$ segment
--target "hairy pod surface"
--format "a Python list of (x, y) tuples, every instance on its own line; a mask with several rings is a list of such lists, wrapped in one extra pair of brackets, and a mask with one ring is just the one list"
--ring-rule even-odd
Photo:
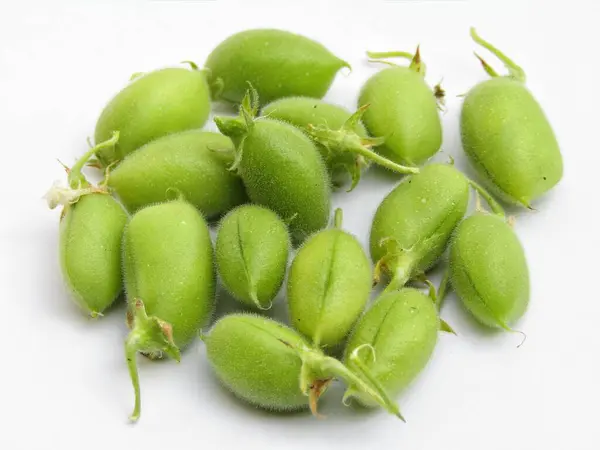
[(479, 83), (468, 92), (463, 103), (460, 121), (462, 145), (470, 161), (486, 184), (501, 198), (510, 203), (518, 203), (530, 208), (532, 202), (556, 185), (562, 177), (563, 165), (561, 153), (553, 130), (541, 107), (525, 85), (525, 75), (522, 69), (500, 52), (482, 39), (472, 29), (472, 35), (475, 40), (501, 59), (509, 70), (510, 75), (500, 76), (481, 59), (485, 69), (493, 78)]
[(214, 96), (235, 103), (240, 103), (247, 89), (249, 81), (257, 90), (263, 102), (269, 102), (283, 97), (300, 96), (319, 98), (324, 96), (338, 71), (344, 67), (349, 67), (348, 63), (336, 57), (321, 44), (306, 37), (278, 29), (253, 29), (234, 34), (222, 42), (214, 49), (206, 60), (205, 67), (210, 70), (210, 77)]
[[(297, 128), (284, 122), (259, 118), (245, 128), (238, 144), (239, 171), (251, 202), (270, 208), (288, 223), (293, 242), (299, 243), (311, 234), (325, 227), (330, 215), (331, 188), (329, 175), (319, 152), (309, 138)], [(216, 118), (217, 124), (225, 135), (238, 133), (239, 119), (225, 118)]]
[(65, 206), (60, 225), (59, 255), (63, 276), (77, 304), (93, 316), (100, 314), (113, 303), (123, 288), (121, 269), (121, 247), (123, 231), (128, 219), (127, 213), (115, 199), (105, 193), (92, 193), (81, 197), (76, 203)]
[(442, 139), (442, 131), (437, 102), (434, 93), (424, 80), (423, 75), (411, 67), (396, 66), (382, 70), (371, 77), (362, 88), (359, 96), (358, 105), (370, 104), (363, 117), (363, 122), (371, 135), (385, 138), (385, 143), (375, 149), (382, 155), (400, 164), (411, 165), (418, 165), (426, 161), (440, 150)]
[[(410, 384), (423, 369), (430, 359), (436, 344), (440, 322), (433, 300), (416, 289), (405, 289), (383, 294), (377, 299), (372, 307), (361, 317), (348, 341), (343, 358), (349, 368), (361, 371), (380, 382), (390, 395), (396, 395)], [(356, 392), (350, 387), (346, 395), (354, 397), (364, 406), (373, 406), (373, 401)]]
[(376, 211), (370, 234), (370, 248), (372, 260), (377, 263), (376, 280), (380, 271), (386, 272), (391, 280), (388, 289), (392, 290), (402, 287), (407, 281), (431, 267), (443, 253), (453, 231), (466, 212), (469, 198), (469, 180), (451, 165), (441, 164), (431, 164), (424, 167), (419, 174), (406, 178), (386, 196)]
[(245, 188), (240, 177), (228, 170), (234, 159), (234, 146), (230, 139), (217, 133), (195, 130), (190, 130), (165, 136), (148, 143), (127, 156), (110, 174), (108, 181), (109, 186), (114, 189), (123, 203), (129, 211), (134, 212), (145, 206), (166, 201), (172, 196), (171, 189), (179, 192), (207, 218), (212, 219), (225, 213), (246, 200)]
[(287, 227), (275, 213), (268, 209), (257, 205), (243, 205), (229, 212), (221, 221), (216, 240), (216, 261), (221, 281), (228, 291), (239, 301), (249, 306), (260, 309), (268, 309), (280, 288), (286, 272), (290, 243)]
[(468, 311), (484, 325), (510, 330), (510, 325), (520, 318), (525, 312), (529, 301), (529, 274), (524, 251), (516, 235), (508, 223), (500, 217), (484, 213), (478, 213), (465, 219), (457, 228), (450, 245), (450, 280), (453, 288)]
[(316, 347), (334, 347), (343, 341), (364, 309), (372, 289), (372, 272), (370, 263), (360, 244), (354, 236), (340, 229), (342, 216), (335, 228), (322, 231), (310, 237), (299, 250), (292, 263), (288, 280), (287, 292), (290, 320), (293, 327), (309, 338)]
[(120, 133), (119, 143), (113, 148), (105, 149), (97, 154), (98, 160), (105, 166), (121, 160), (128, 154), (145, 144), (153, 140), (171, 133), (202, 127), (208, 118), (210, 107), (210, 95), (205, 73), (196, 69), (174, 68), (166, 68), (147, 73), (135, 79), (115, 96), (103, 110), (96, 125), (95, 134), (95, 142), (106, 141), (115, 130)]

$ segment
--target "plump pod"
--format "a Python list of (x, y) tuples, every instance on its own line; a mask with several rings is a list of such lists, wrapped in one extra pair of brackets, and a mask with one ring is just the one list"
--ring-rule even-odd
[(478, 84), (467, 93), (463, 104), (460, 122), (463, 147), (471, 162), (480, 175), (499, 197), (508, 202), (521, 204), (530, 208), (531, 202), (549, 190), (559, 182), (562, 177), (563, 169), (562, 156), (552, 128), (539, 104), (525, 85), (525, 75), (523, 70), (499, 51), (483, 40), (472, 30), (474, 40), (500, 58), (509, 69), (510, 75), (500, 76), (481, 59), (485, 69), (493, 78)]
[(210, 109), (210, 95), (205, 73), (196, 69), (174, 68), (167, 68), (147, 73), (135, 79), (115, 96), (103, 110), (96, 125), (95, 134), (95, 141), (100, 142), (109, 138), (114, 131), (120, 132), (120, 138), (117, 146), (103, 150), (97, 154), (99, 161), (105, 166), (121, 160), (132, 151), (153, 140), (171, 133), (202, 127), (207, 120)]
[(329, 88), (337, 72), (343, 67), (349, 67), (348, 63), (336, 57), (321, 44), (306, 37), (278, 29), (256, 29), (244, 31), (233, 35), (222, 42), (214, 49), (206, 60), (205, 67), (210, 70), (211, 83), (214, 87), (214, 96), (232, 102), (239, 103), (244, 96), (250, 82), (258, 91), (262, 101), (269, 102), (284, 97), (294, 96), (323, 97)]
[(286, 272), (290, 243), (287, 227), (275, 213), (266, 208), (255, 205), (244, 205), (233, 210), (224, 217), (220, 225), (216, 241), (216, 261), (221, 281), (228, 291), (239, 301), (249, 306), (260, 309), (269, 309), (282, 284)]
[(301, 335), (289, 328), (271, 319), (249, 314), (230, 314), (218, 320), (208, 335), (203, 337), (206, 347), (208, 359), (219, 380), (239, 398), (265, 409), (280, 411), (285, 410), (296, 410), (308, 407), (317, 415), (317, 402), (334, 376), (340, 377), (348, 383), (356, 383), (358, 390), (394, 414), (398, 414), (397, 406), (368, 382), (359, 377), (334, 358), (328, 357), (317, 349), (312, 349)]
[[(359, 321), (347, 344), (344, 355), (344, 360), (348, 367), (375, 380), (392, 396), (396, 395), (410, 384), (423, 369), (430, 359), (437, 341), (437, 336), (440, 324), (437, 312), (432, 299), (415, 289), (405, 289), (383, 294)], [(350, 387), (345, 397), (354, 397), (364, 406), (374, 406), (373, 401)]]
[(307, 136), (295, 127), (283, 122), (263, 118), (251, 119), (257, 108), (250, 110), (249, 103), (241, 109), (246, 120), (227, 117), (216, 117), (215, 121), (222, 133), (233, 138), (237, 145), (237, 158), (236, 165), (243, 180), (250, 200), (254, 203), (265, 206), (275, 212), (284, 220), (290, 222), (289, 228), (293, 240), (297, 243), (302, 241), (312, 233), (326, 227), (330, 213), (330, 181), (325, 164), (315, 146)]
[[(425, 69), (417, 50), (409, 67), (396, 66), (382, 70), (367, 80), (359, 95), (358, 105), (370, 104), (363, 117), (363, 122), (371, 135), (385, 138), (385, 143), (377, 148), (377, 151), (387, 158), (400, 164), (411, 165), (418, 165), (426, 161), (440, 150), (442, 139), (442, 131), (436, 96), (442, 91), (437, 89), (435, 94), (425, 82), (424, 77)], [(403, 53), (370, 53), (370, 57), (408, 56)]]
[(206, 217), (210, 219), (220, 216), (246, 200), (245, 190), (241, 178), (228, 170), (234, 159), (234, 146), (230, 139), (218, 133), (191, 130), (168, 135), (150, 142), (127, 156), (110, 174), (108, 181), (109, 186), (116, 191), (120, 199), (130, 212), (134, 212), (147, 205), (163, 202), (173, 197), (173, 189), (180, 193)]
[(372, 272), (370, 263), (361, 246), (355, 237), (341, 229), (341, 210), (337, 209), (335, 228), (322, 231), (310, 237), (299, 250), (292, 264), (288, 278), (287, 295), (291, 325), (309, 338), (315, 346), (334, 347), (342, 342), (364, 309), (372, 289)]
[(501, 217), (485, 213), (478, 213), (464, 220), (457, 228), (450, 245), (450, 279), (452, 287), (464, 305), (478, 321), (485, 325), (510, 330), (510, 325), (520, 318), (526, 310), (529, 299), (529, 274), (524, 251), (516, 235), (508, 223)]
[(424, 167), (420, 173), (405, 179), (382, 201), (375, 214), (370, 235), (370, 248), (372, 260), (376, 263), (376, 280), (382, 271), (386, 272), (391, 279), (388, 290), (398, 289), (415, 276), (429, 269), (443, 253), (453, 231), (466, 212), (469, 198), (469, 180), (451, 165), (441, 164), (431, 164)]
[(326, 163), (334, 184), (341, 185), (347, 172), (351, 176), (353, 183), (350, 191), (354, 188), (360, 179), (361, 171), (367, 168), (371, 161), (398, 173), (416, 173), (419, 169), (402, 166), (391, 161), (374, 152), (371, 148), (384, 142), (377, 138), (370, 138), (360, 119), (368, 107), (362, 107), (354, 114), (342, 107), (325, 102), (321, 100), (305, 97), (291, 97), (278, 100), (267, 105), (262, 110), (262, 114), (267, 117), (287, 122), (301, 129), (314, 140)]
[(161, 356), (163, 352), (179, 360), (179, 349), (190, 343), (202, 326), (206, 325), (213, 311), (215, 286), (211, 240), (207, 225), (200, 213), (190, 204), (181, 199), (140, 209), (131, 219), (125, 230), (123, 241), (123, 263), (126, 292), (129, 305), (128, 320), (132, 329), (126, 341), (127, 358), (136, 394), (136, 406), (131, 420), (136, 420), (141, 412), (135, 353), (139, 351), (155, 356)]
[(121, 245), (123, 230), (129, 218), (120, 204), (109, 195), (104, 185), (92, 186), (81, 172), (88, 160), (100, 150), (114, 146), (120, 137), (115, 132), (112, 137), (86, 152), (70, 169), (65, 167), (68, 175), (68, 186), (62, 187), (59, 181), (55, 183), (45, 196), (51, 210), (62, 204), (63, 208), (60, 223), (59, 253), (61, 270), (65, 281), (77, 304), (93, 317), (96, 317), (112, 304), (122, 290), (121, 261)]

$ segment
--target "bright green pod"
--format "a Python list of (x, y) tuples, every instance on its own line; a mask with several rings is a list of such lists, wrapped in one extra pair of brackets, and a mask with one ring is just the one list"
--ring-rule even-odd
[(347, 383), (356, 386), (356, 390), (383, 407), (392, 414), (399, 415), (397, 406), (389, 400), (385, 393), (347, 368), (339, 361), (323, 354), (320, 350), (312, 348), (299, 333), (271, 319), (256, 315), (244, 314), (230, 314), (217, 321), (208, 335), (203, 336), (209, 362), (220, 381), (239, 398), (264, 409), (279, 411), (299, 410), (310, 407), (313, 413), (317, 415), (317, 402), (334, 377), (339, 377)]
[(513, 204), (518, 203), (530, 208), (531, 202), (555, 186), (562, 179), (563, 167), (561, 152), (552, 128), (541, 107), (525, 85), (525, 75), (522, 69), (498, 50), (481, 39), (472, 28), (471, 33), (474, 40), (499, 58), (509, 70), (509, 76), (500, 76), (484, 61), (480, 58), (484, 68), (493, 78), (478, 84), (467, 93), (463, 104), (460, 121), (462, 145), (470, 161), (486, 184), (502, 199)]
[(269, 309), (282, 284), (286, 272), (290, 243), (287, 227), (275, 213), (268, 209), (257, 205), (243, 205), (229, 212), (221, 221), (215, 245), (217, 268), (223, 285), (237, 300), (249, 306), (260, 309)]
[(128, 220), (127, 214), (121, 205), (109, 195), (104, 186), (96, 187), (90, 185), (81, 173), (81, 169), (92, 155), (100, 149), (114, 144), (119, 137), (118, 136), (88, 151), (68, 172), (69, 188), (62, 188), (55, 184), (46, 197), (51, 208), (63, 205), (60, 223), (59, 254), (62, 273), (68, 287), (76, 303), (85, 311), (93, 317), (100, 315), (113, 303), (122, 290), (123, 285), (121, 271), (121, 246), (123, 230)]
[(240, 32), (229, 37), (218, 45), (207, 58), (205, 66), (209, 70), (215, 98), (220, 98), (230, 102), (240, 103), (245, 94), (249, 82), (256, 88), (262, 101), (269, 102), (280, 98), (292, 96), (323, 97), (329, 88), (337, 72), (344, 67), (350, 67), (348, 63), (335, 56), (321, 44), (306, 37), (278, 29), (254, 29)]
[(191, 69), (181, 68), (166, 68), (150, 72), (136, 78), (113, 98), (103, 110), (97, 122), (95, 132), (95, 142), (106, 141), (115, 130), (120, 133), (119, 143), (113, 148), (108, 148), (98, 153), (98, 160), (105, 166), (122, 160), (125, 156), (148, 142), (171, 133), (192, 129), (201, 128), (207, 120), (210, 109), (210, 95), (205, 73), (192, 67)]
[(173, 197), (173, 191), (180, 193), (206, 217), (210, 219), (218, 217), (246, 200), (245, 190), (241, 179), (228, 169), (234, 160), (234, 146), (230, 139), (218, 133), (196, 130), (190, 130), (168, 135), (150, 142), (127, 156), (110, 174), (108, 183), (129, 211), (134, 212), (145, 206), (166, 201)]
[[(435, 348), (440, 323), (436, 308), (432, 299), (416, 289), (404, 289), (381, 295), (359, 321), (347, 343), (344, 355), (344, 362), (350, 369), (362, 374), (365, 378), (377, 383), (391, 396), (395, 396), (407, 387), (423, 369), (430, 359)], [(373, 401), (351, 386), (345, 394), (345, 398), (353, 397), (366, 406), (374, 406)]]
[(236, 144), (237, 158), (234, 167), (238, 169), (252, 203), (262, 205), (272, 210), (288, 223), (293, 242), (299, 243), (311, 234), (325, 227), (330, 216), (331, 188), (327, 170), (318, 150), (310, 139), (296, 127), (283, 122), (264, 118), (253, 118), (259, 108), (255, 92), (253, 101), (247, 96), (242, 105), (241, 112), (242, 118), (216, 117), (215, 121), (221, 132), (233, 139)]
[(511, 331), (510, 325), (520, 318), (526, 311), (529, 300), (529, 274), (524, 251), (516, 235), (511, 227), (502, 217), (480, 212), (465, 219), (457, 228), (450, 245), (450, 280), (452, 287), (466, 308), (478, 321), (487, 326), (500, 328)]
[(314, 140), (326, 163), (334, 184), (341, 185), (347, 172), (351, 175), (352, 181), (351, 191), (360, 179), (361, 173), (372, 162), (399, 173), (417, 173), (418, 169), (399, 165), (374, 152), (371, 148), (382, 143), (380, 139), (370, 137), (361, 121), (362, 116), (367, 108), (363, 107), (358, 110), (354, 114), (342, 107), (328, 103), (318, 99), (303, 97), (289, 97), (278, 100), (267, 105), (262, 109), (262, 114), (266, 117), (287, 122), (301, 129)]
[(384, 144), (377, 147), (377, 151), (389, 159), (403, 165), (419, 165), (437, 153), (440, 148), (442, 140), (442, 130), (437, 103), (444, 92), (438, 87), (433, 91), (424, 81), (425, 67), (420, 58), (418, 49), (414, 56), (403, 52), (369, 53), (371, 58), (381, 58), (397, 56), (413, 58), (409, 67), (395, 66), (383, 70), (370, 77), (362, 88), (359, 96), (358, 105), (370, 105), (363, 115), (363, 122), (371, 135), (385, 138)]
[(372, 274), (371, 265), (361, 245), (355, 237), (341, 229), (342, 216), (339, 208), (335, 215), (335, 227), (315, 234), (308, 239), (298, 251), (291, 266), (287, 288), (287, 297), (291, 324), (296, 329), (309, 338), (316, 347), (333, 348), (343, 341), (364, 309), (369, 298), (372, 286)]
[(181, 348), (188, 345), (210, 318), (214, 308), (215, 280), (212, 245), (207, 224), (199, 212), (190, 204), (180, 199), (169, 202), (150, 206), (140, 210), (132, 217), (124, 232), (123, 245), (123, 262), (125, 285), (129, 307), (128, 320), (131, 330), (126, 342), (126, 356), (136, 396), (135, 408), (131, 420), (138, 420), (140, 412), (140, 400), (136, 358), (137, 351), (146, 353), (153, 357), (162, 357), (163, 352), (179, 361)]
[(386, 196), (376, 211), (370, 234), (370, 248), (372, 260), (377, 264), (375, 272), (376, 282), (384, 271), (391, 280), (386, 290), (400, 289), (408, 281), (426, 271), (437, 261), (444, 251), (453, 231), (465, 214), (469, 199), (469, 180), (453, 166), (445, 164), (431, 164), (424, 167), (420, 173), (406, 178)]

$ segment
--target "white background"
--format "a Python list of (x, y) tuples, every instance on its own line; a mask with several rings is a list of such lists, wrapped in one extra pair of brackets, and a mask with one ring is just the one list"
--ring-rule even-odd
[[(466, 450), (600, 449), (600, 351), (597, 327), (600, 322), (600, 300), (597, 287), (599, 154), (598, 33), (599, 8), (597, 1), (409, 1), (327, 2), (241, 1), (83, 2), (61, 3), (49, 2), (0, 2), (0, 147), (2, 210), (0, 222), (0, 342), (4, 353), (0, 365), (0, 449), (198, 449), (231, 448)], [(86, 149), (86, 137), (92, 135), (96, 119), (106, 101), (127, 82), (130, 74), (191, 59), (201, 64), (213, 47), (229, 34), (252, 27), (282, 27), (315, 38), (354, 66), (353, 72), (337, 78), (326, 98), (353, 109), (360, 85), (380, 67), (365, 63), (364, 50), (413, 50), (419, 42), (432, 85), (442, 78), (449, 95), (441, 161), (454, 154), (460, 167), (465, 167), (457, 132), (460, 95), (486, 76), (471, 53), (476, 48), (467, 35), (471, 24), (525, 68), (529, 86), (543, 106), (556, 131), (564, 155), (565, 175), (559, 187), (536, 204), (538, 212), (517, 211), (516, 229), (526, 250), (532, 277), (531, 307), (517, 327), (529, 334), (525, 345), (518, 349), (519, 335), (485, 332), (466, 315), (452, 294), (448, 297), (442, 316), (457, 329), (459, 336), (442, 335), (432, 361), (415, 384), (399, 398), (406, 424), (380, 411), (367, 413), (340, 406), (341, 386), (328, 391), (321, 406), (326, 420), (313, 419), (309, 414), (275, 415), (242, 404), (220, 387), (209, 371), (201, 341), (188, 348), (180, 365), (173, 362), (155, 363), (139, 358), (144, 410), (137, 426), (127, 423), (133, 397), (122, 349), (125, 330), (122, 307), (114, 308), (103, 320), (88, 320), (68, 299), (57, 264), (58, 211), (49, 211), (41, 198), (53, 180), (64, 177), (55, 157), (69, 163)], [(353, 194), (337, 193), (334, 202), (344, 208), (346, 228), (366, 244), (371, 218), (381, 198), (394, 186), (395, 179), (372, 170)], [(273, 310), (276, 316), (285, 317), (283, 301)], [(219, 311), (233, 308), (225, 300)]]

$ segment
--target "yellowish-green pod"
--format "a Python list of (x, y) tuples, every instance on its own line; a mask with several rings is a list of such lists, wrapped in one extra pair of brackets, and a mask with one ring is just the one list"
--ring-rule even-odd
[(278, 100), (267, 105), (262, 110), (262, 114), (272, 119), (282, 120), (300, 128), (314, 140), (326, 163), (333, 181), (336, 185), (341, 185), (347, 173), (351, 175), (352, 183), (349, 191), (355, 187), (360, 179), (361, 173), (372, 162), (401, 174), (412, 173), (418, 173), (419, 168), (402, 166), (376, 153), (371, 148), (382, 143), (382, 139), (369, 137), (365, 128), (361, 121), (361, 117), (367, 109), (368, 105), (363, 106), (353, 113), (340, 106), (334, 105), (321, 100), (305, 97), (289, 97)]
[(359, 376), (336, 359), (325, 355), (319, 350), (311, 347), (299, 333), (271, 319), (256, 315), (244, 314), (230, 314), (217, 321), (208, 335), (202, 337), (206, 345), (207, 357), (219, 380), (238, 397), (261, 408), (278, 411), (297, 410), (310, 407), (313, 413), (317, 415), (317, 402), (335, 376), (340, 378), (391, 413), (401, 417), (396, 404), (389, 399), (384, 390)]
[(450, 280), (452, 287), (466, 308), (478, 321), (487, 326), (513, 331), (510, 326), (525, 313), (529, 300), (529, 274), (524, 251), (511, 226), (500, 216), (479, 212), (463, 220), (457, 228), (450, 244)]
[(321, 44), (304, 36), (277, 29), (254, 29), (240, 32), (229, 37), (219, 44), (207, 58), (205, 66), (209, 71), (213, 96), (235, 103), (240, 103), (247, 89), (247, 83), (251, 83), (257, 90), (263, 102), (269, 102), (283, 97), (302, 96), (320, 98), (324, 96), (338, 71), (344, 67), (349, 67), (348, 63), (335, 56)]
[(217, 236), (215, 249), (218, 271), (223, 285), (237, 300), (251, 307), (261, 309), (269, 309), (282, 284), (286, 272), (290, 243), (287, 227), (275, 213), (268, 209), (257, 205), (243, 205), (229, 212), (221, 221)]
[(243, 180), (249, 197), (252, 202), (270, 208), (289, 224), (290, 234), (295, 244), (302, 242), (310, 235), (326, 226), (330, 215), (331, 185), (326, 166), (313, 142), (299, 129), (287, 123), (256, 116), (258, 109), (258, 98), (255, 90), (251, 89), (242, 103), (240, 110), (240, 118), (216, 117), (215, 121), (221, 132), (232, 138), (236, 146), (236, 161), (231, 169), (237, 169)]
[(129, 211), (134, 212), (145, 206), (166, 201), (173, 197), (174, 191), (180, 193), (206, 217), (212, 220), (247, 200), (242, 181), (236, 174), (228, 170), (234, 159), (234, 147), (230, 139), (218, 133), (196, 130), (190, 130), (168, 135), (150, 142), (127, 156), (110, 174), (108, 184), (117, 194)]
[(123, 262), (126, 293), (129, 306), (128, 321), (131, 328), (125, 346), (129, 369), (135, 391), (135, 407), (130, 419), (137, 420), (140, 414), (140, 397), (136, 358), (136, 352), (144, 352), (153, 357), (161, 357), (165, 353), (176, 360), (180, 359), (180, 349), (190, 343), (202, 327), (208, 323), (214, 308), (215, 280), (212, 245), (207, 225), (200, 213), (190, 204), (181, 199), (140, 209), (131, 219), (125, 230), (123, 241)]
[(400, 289), (406, 282), (430, 268), (437, 261), (444, 251), (454, 229), (465, 214), (469, 199), (469, 180), (453, 166), (445, 164), (431, 164), (424, 167), (420, 173), (404, 179), (382, 202), (376, 212), (371, 229), (370, 240), (371, 257), (376, 264), (375, 276), (377, 282), (382, 272), (388, 275), (391, 280), (386, 290)]
[(105, 166), (122, 160), (125, 156), (148, 142), (171, 133), (192, 129), (201, 128), (207, 120), (210, 109), (210, 95), (205, 73), (193, 65), (191, 69), (181, 68), (167, 68), (153, 71), (135, 78), (109, 102), (102, 112), (97, 122), (95, 132), (95, 142), (106, 141), (114, 131), (120, 132), (120, 138), (117, 146), (103, 150), (97, 154), (99, 162)]
[(525, 72), (501, 52), (476, 34), (475, 30), (471, 28), (471, 35), (476, 42), (490, 51), (502, 61), (509, 70), (509, 74), (501, 77), (483, 59), (479, 58), (485, 70), (492, 78), (478, 84), (467, 93), (463, 104), (460, 122), (463, 147), (469, 159), (484, 181), (497, 196), (510, 203), (517, 203), (531, 208), (531, 202), (555, 186), (562, 179), (563, 169), (562, 156), (553, 130), (542, 109), (525, 84)]
[(93, 148), (80, 158), (72, 168), (67, 169), (69, 186), (65, 188), (55, 184), (46, 196), (51, 209), (63, 204), (60, 223), (59, 254), (62, 273), (68, 287), (75, 301), (82, 309), (93, 317), (100, 315), (115, 301), (122, 289), (121, 260), (121, 244), (123, 231), (128, 219), (127, 213), (119, 203), (109, 195), (104, 185), (97, 187), (90, 185), (81, 172), (84, 165), (97, 151), (114, 145), (118, 139), (117, 133), (111, 139)]
[[(433, 300), (418, 290), (405, 288), (400, 290), (383, 294), (377, 299), (372, 307), (361, 317), (348, 341), (344, 355), (344, 363), (351, 369), (360, 374), (367, 380), (378, 383), (391, 397), (395, 396), (408, 386), (424, 368), (430, 359), (436, 344), (440, 322)], [(346, 393), (344, 398), (355, 398), (364, 406), (375, 406), (371, 399), (365, 396), (351, 385)]]
[(308, 239), (299, 250), (293, 261), (288, 279), (287, 294), (290, 318), (290, 323), (317, 347), (333, 348), (342, 342), (366, 306), (372, 287), (372, 275), (371, 264), (360, 244), (355, 237), (341, 229), (342, 213), (338, 208), (335, 215), (335, 227), (315, 234)]
[(424, 81), (425, 69), (418, 50), (414, 55), (403, 52), (367, 53), (372, 58), (402, 57), (411, 59), (411, 64), (407, 67), (393, 65), (373, 75), (362, 88), (359, 97), (358, 106), (370, 104), (362, 119), (370, 134), (385, 139), (383, 144), (375, 149), (388, 159), (403, 165), (418, 165), (425, 162), (439, 150), (442, 140), (442, 131), (437, 102), (443, 97), (443, 91), (438, 87), (433, 91)]

